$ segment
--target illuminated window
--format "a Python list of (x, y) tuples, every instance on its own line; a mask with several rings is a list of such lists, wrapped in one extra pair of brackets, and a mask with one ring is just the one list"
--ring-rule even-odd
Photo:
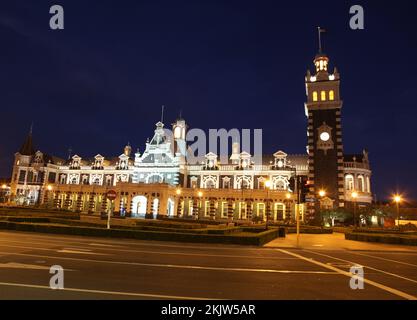
[(318, 93), (319, 92), (315, 91), (313, 93), (313, 100), (314, 102), (318, 101)]
[(335, 99), (334, 92), (333, 90), (330, 90), (329, 95), (329, 100), (333, 101)]
[(321, 101), (326, 101), (326, 91), (321, 91)]
[(354, 179), (352, 175), (346, 175), (345, 180), (345, 187), (347, 191), (353, 191), (354, 189)]

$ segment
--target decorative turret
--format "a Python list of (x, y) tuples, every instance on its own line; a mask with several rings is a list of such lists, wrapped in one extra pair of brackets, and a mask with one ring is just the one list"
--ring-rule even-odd
[(124, 150), (124, 155), (127, 155), (125, 156), (130, 157), (132, 148), (131, 147), (129, 142), (125, 147)]

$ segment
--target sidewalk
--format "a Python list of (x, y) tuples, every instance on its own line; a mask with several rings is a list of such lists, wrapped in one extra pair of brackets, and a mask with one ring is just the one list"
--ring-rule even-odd
[[(388, 251), (409, 252), (413, 252), (417, 253), (417, 248), (412, 246), (405, 246), (385, 244), (374, 243), (345, 240), (345, 235), (341, 233), (335, 233), (331, 234), (300, 234), (300, 248), (304, 249), (335, 250), (355, 250), (378, 251)], [(278, 238), (265, 245), (266, 248), (296, 248), (296, 234), (290, 234), (283, 238)]]

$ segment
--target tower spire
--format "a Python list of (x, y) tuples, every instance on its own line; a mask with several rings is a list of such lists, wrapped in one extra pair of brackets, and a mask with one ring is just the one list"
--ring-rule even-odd
[(23, 155), (31, 155), (35, 154), (35, 150), (34, 150), (32, 137), (33, 129), (33, 123), (32, 121), (29, 132), (26, 138), (19, 151), (20, 154)]

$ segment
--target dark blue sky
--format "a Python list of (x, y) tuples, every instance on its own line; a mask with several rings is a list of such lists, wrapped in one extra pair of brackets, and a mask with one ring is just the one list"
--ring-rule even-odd
[[(373, 181), (374, 192), (381, 199), (397, 188), (412, 198), (417, 198), (417, 147), (415, 130), (417, 117), (417, 6), (415, 1), (396, 1), (392, 4), (381, 1), (211, 1), (39, 1), (0, 1), (0, 105), (1, 109), (0, 176), (9, 176), (13, 154), (17, 151), (34, 120), (34, 137), (37, 148), (44, 152), (65, 157), (69, 147), (82, 156), (119, 155), (127, 142), (143, 151), (146, 138), (152, 135), (162, 104), (166, 105), (166, 123), (173, 121), (181, 109), (190, 126), (204, 129), (215, 128), (264, 128), (264, 151), (271, 153), (281, 149), (289, 153), (304, 153), (306, 142), (305, 94), (304, 77), (317, 51), (316, 27), (320, 25), (326, 28), (325, 50), (341, 73), (342, 82), (344, 141), (346, 153), (361, 152), (363, 148), (369, 149), (374, 174)], [(65, 8), (65, 31), (49, 30), (49, 6), (60, 3)], [(360, 3), (365, 9), (365, 31), (352, 31), (349, 27), (349, 7)]]

